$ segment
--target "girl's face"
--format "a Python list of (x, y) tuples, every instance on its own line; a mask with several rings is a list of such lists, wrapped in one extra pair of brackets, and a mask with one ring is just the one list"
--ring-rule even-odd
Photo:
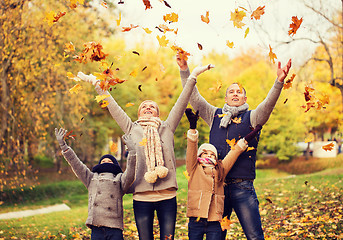
[(209, 158), (217, 160), (216, 157), (215, 153), (213, 151), (209, 150), (203, 150), (202, 154), (199, 156), (202, 158)]
[(101, 160), (100, 164), (107, 163), (112, 163), (113, 164), (112, 160), (108, 158), (105, 158)]
[(158, 117), (159, 115), (158, 111), (158, 107), (156, 103), (152, 101), (144, 101), (140, 107), (138, 114), (138, 117)]

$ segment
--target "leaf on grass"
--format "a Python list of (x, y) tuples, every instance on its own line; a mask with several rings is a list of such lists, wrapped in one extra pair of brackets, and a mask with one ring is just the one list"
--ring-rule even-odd
[(178, 14), (177, 14), (173, 12), (172, 13), (164, 15), (163, 18), (163, 19), (166, 23), (167, 21), (174, 22), (178, 22)]
[(128, 103), (124, 106), (126, 107), (130, 107), (135, 105), (136, 104), (129, 102), (131, 103)]
[(149, 0), (143, 0), (143, 2), (145, 6), (145, 10), (150, 9), (152, 8), (151, 4)]
[(190, 53), (187, 52), (182, 49), (182, 48), (175, 45), (174, 45), (170, 48), (178, 54), (180, 58), (186, 61), (188, 60), (188, 56), (190, 56)]
[(108, 95), (97, 95), (95, 98), (96, 102), (98, 102), (98, 103), (103, 100), (107, 98), (108, 97), (110, 97), (110, 95), (106, 94)]
[(334, 143), (332, 142), (323, 146), (322, 147), (323, 150), (328, 151), (332, 151), (334, 147)]
[(244, 11), (240, 11), (237, 9), (236, 8), (234, 12), (231, 12), (231, 16), (230, 20), (233, 21), (233, 25), (238, 28), (241, 28), (246, 24), (242, 22), (243, 18), (247, 15), (246, 14)]
[(269, 55), (270, 61), (274, 63), (273, 64), (275, 63), (275, 59), (277, 59), (277, 56), (276, 55), (272, 50), (271, 46), (269, 44), (269, 50), (270, 48)]
[(158, 41), (160, 46), (162, 47), (166, 47), (169, 41), (170, 40), (167, 40), (165, 35), (164, 35), (161, 37), (158, 36), (156, 37)]
[(296, 75), (297, 74), (292, 74), (290, 78), (286, 80), (284, 84), (283, 85), (283, 89), (288, 89), (292, 87), (292, 83)]
[(122, 32), (126, 32), (130, 31), (135, 28), (140, 27), (137, 25), (130, 24), (130, 26), (128, 27), (122, 27), (122, 31), (121, 29)]
[(206, 23), (208, 24), (210, 22), (209, 15), (209, 11), (206, 11), (206, 15), (204, 16), (205, 15), (201, 15), (201, 20)]
[(140, 147), (141, 146), (145, 146), (147, 143), (147, 139), (145, 138), (143, 138), (141, 142), (139, 142)]
[(290, 30), (288, 32), (289, 35), (293, 35), (294, 36), (299, 28), (303, 20), (301, 17), (299, 20), (297, 16), (293, 16), (292, 18), (292, 22), (289, 27), (290, 27)]
[(83, 89), (81, 88), (83, 87), (79, 84), (77, 84), (70, 89), (69, 88), (69, 92), (72, 94), (75, 93), (73, 94), (78, 94), (79, 90)]
[(260, 19), (261, 15), (262, 15), (266, 12), (264, 10), (265, 6), (261, 7), (260, 5), (251, 15), (251, 19), (255, 18), (255, 20), (256, 20)]
[(236, 117), (232, 119), (231, 119), (233, 123), (240, 124), (242, 119), (237, 117)]
[(222, 231), (227, 230), (231, 229), (230, 228), (231, 223), (232, 225), (232, 221), (227, 218), (227, 216), (225, 216), (220, 222), (221, 227)]
[(230, 42), (228, 39), (226, 42), (226, 44), (229, 48), (233, 48), (234, 46), (234, 42)]

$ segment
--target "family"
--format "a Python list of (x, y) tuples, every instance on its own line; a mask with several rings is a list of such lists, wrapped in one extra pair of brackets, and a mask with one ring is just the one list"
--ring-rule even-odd
[[(178, 55), (175, 60), (179, 66), (183, 90), (164, 122), (159, 117), (159, 108), (156, 102), (149, 100), (142, 101), (138, 109), (138, 120), (133, 121), (117, 103), (109, 92), (101, 89), (95, 76), (79, 72), (78, 77), (84, 81), (92, 83), (99, 95), (108, 95), (108, 111), (124, 133), (123, 139), (128, 147), (127, 169), (123, 172), (114, 156), (107, 154), (101, 157), (98, 164), (90, 170), (77, 156), (64, 140), (67, 130), (63, 129), (54, 129), (64, 157), (74, 172), (88, 190), (88, 217), (85, 224), (91, 229), (91, 239), (123, 239), (123, 213), (122, 196), (127, 193), (133, 193), (133, 207), (135, 220), (140, 240), (154, 240), (153, 225), (155, 211), (157, 216), (161, 239), (174, 239), (177, 210), (176, 194), (178, 187), (176, 179), (176, 161), (174, 153), (174, 133), (184, 113), (185, 113), (190, 125), (187, 135), (186, 168), (189, 176), (188, 187), (187, 215), (189, 219), (188, 228), (188, 237), (192, 240), (204, 239), (215, 240), (226, 238), (226, 231), (221, 231), (220, 220), (226, 216), (230, 218), (233, 209), (239, 220), (247, 239), (264, 239), (257, 195), (254, 188), (256, 153), (259, 137), (259, 132), (270, 116), (281, 92), (284, 81), (291, 67), (291, 60), (283, 67), (278, 63), (276, 80), (264, 101), (254, 110), (249, 110), (245, 89), (238, 83), (231, 84), (226, 91), (224, 107), (220, 108), (211, 105), (201, 96), (196, 86), (197, 76), (215, 66), (211, 65), (197, 67), (190, 73), (187, 62)], [(209, 142), (198, 146), (198, 133), (196, 129), (199, 116), (210, 126)], [(234, 139), (238, 142), (232, 147), (227, 143), (227, 139)], [(240, 123), (232, 120), (240, 117)], [(194, 110), (187, 108), (189, 102)]]

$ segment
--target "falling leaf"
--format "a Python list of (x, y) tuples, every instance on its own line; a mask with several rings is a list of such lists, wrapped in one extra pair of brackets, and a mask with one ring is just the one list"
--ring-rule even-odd
[(119, 17), (116, 21), (117, 26), (119, 26), (121, 22), (121, 12), (119, 12)]
[(148, 34), (152, 33), (152, 31), (151, 30), (147, 28), (143, 28), (144, 31)]
[(246, 14), (244, 11), (240, 11), (237, 9), (236, 8), (234, 12), (231, 12), (231, 19), (229, 20), (233, 21), (233, 25), (238, 28), (242, 28), (245, 24), (242, 22), (243, 18), (247, 15)]
[(269, 55), (270, 61), (274, 63), (273, 64), (275, 63), (275, 59), (277, 59), (275, 52), (274, 54), (271, 47), (269, 44), (269, 50), (270, 48)]
[(117, 3), (119, 4), (123, 4), (125, 3), (121, 0)]
[(99, 104), (101, 108), (104, 108), (108, 106), (109, 102), (106, 100), (104, 100), (99, 103)]
[(251, 15), (251, 19), (255, 18), (255, 20), (256, 20), (260, 19), (261, 15), (262, 15), (266, 12), (264, 10), (265, 6), (261, 7), (260, 5)]
[(231, 119), (233, 123), (240, 124), (242, 119), (240, 118), (234, 117), (236, 118)]
[(186, 178), (188, 182), (190, 177), (187, 171), (186, 169), (184, 172), (183, 170), (183, 174)]
[(292, 83), (296, 75), (297, 74), (292, 74), (290, 78), (286, 80), (284, 84), (283, 85), (283, 89), (288, 89), (292, 87)]
[(141, 146), (145, 146), (147, 143), (147, 139), (145, 138), (143, 138), (141, 142), (139, 142), (140, 147)]
[(202, 50), (203, 48), (201, 44), (197, 43), (199, 50)]
[(136, 105), (133, 103), (128, 103), (124, 106), (126, 107), (130, 107)]
[(147, 69), (147, 66), (146, 66), (141, 70), (143, 71)]
[(244, 38), (246, 38), (250, 30), (249, 27), (245, 30), (245, 33)]
[(221, 118), (227, 115), (228, 114), (223, 113), (225, 114), (219, 114), (217, 115), (220, 119)]
[(288, 32), (289, 35), (293, 35), (294, 36), (299, 28), (303, 20), (301, 17), (299, 20), (297, 16), (293, 16), (292, 18), (292, 22), (289, 27), (290, 27), (290, 30)]
[(137, 75), (137, 71), (135, 70), (133, 70), (129, 75), (133, 77), (136, 77)]
[(143, 86), (141, 85), (139, 85), (138, 88), (139, 91), (142, 91), (141, 87)]
[(103, 47), (100, 43), (92, 41), (84, 44), (84, 49), (81, 54), (74, 56), (75, 60), (81, 63), (86, 63), (89, 61), (98, 61), (105, 60), (108, 55), (109, 54), (106, 54), (102, 51)]
[(115, 142), (111, 141), (110, 142), (109, 144), (110, 148), (110, 152), (114, 153), (118, 152), (118, 146)]
[(73, 93), (77, 94), (79, 91), (80, 89), (81, 91), (82, 87), (80, 84), (76, 84), (75, 86), (70, 89), (69, 90), (70, 93), (72, 94)]
[(164, 35), (161, 37), (157, 36), (157, 40), (158, 40), (160, 46), (162, 47), (166, 47), (169, 41), (170, 40), (167, 40), (165, 35)]
[(255, 149), (254, 147), (248, 147), (246, 151), (256, 150)]
[(84, 0), (70, 0), (70, 2), (69, 6), (72, 10), (73, 9), (77, 7), (77, 3), (80, 3), (78, 4), (83, 5), (84, 4)]
[(137, 55), (140, 56), (140, 54), (136, 51), (132, 51), (132, 53)]
[(202, 15), (201, 16), (201, 20), (206, 23), (208, 24), (210, 22), (209, 15), (209, 11), (206, 11), (206, 16)]
[(81, 79), (79, 77), (75, 76), (70, 72), (67, 72), (67, 77), (72, 80), (77, 81), (81, 81)]
[(162, 1), (165, 5), (166, 6), (170, 8), (172, 7), (164, 0), (160, 0), (161, 3)]
[(175, 45), (174, 45), (170, 48), (178, 54), (180, 58), (186, 61), (188, 60), (188, 56), (190, 56), (190, 53), (187, 52), (182, 49), (182, 48)]
[(234, 137), (233, 139), (229, 140), (230, 139), (226, 139), (226, 143), (232, 148), (230, 149), (233, 149), (236, 143), (236, 141)]
[(106, 9), (107, 7), (107, 3), (103, 1), (101, 2), (101, 6), (105, 7)]
[(157, 28), (164, 33), (169, 32), (171, 32), (175, 30), (168, 27), (168, 26), (164, 24), (160, 24)]
[(166, 23), (167, 21), (174, 22), (178, 22), (178, 14), (177, 14), (173, 12), (172, 13), (164, 15), (163, 18), (163, 19)]
[(55, 23), (63, 16), (67, 13), (65, 12), (60, 12), (56, 14), (54, 11), (49, 11), (51, 12), (46, 13), (44, 20), (47, 22), (50, 27)]
[(70, 43), (65, 43), (65, 47), (64, 51), (68, 53), (69, 52), (74, 52), (75, 50), (75, 48), (72, 42), (68, 42)]
[(68, 132), (67, 132), (64, 138), (65, 139), (69, 139), (70, 138), (74, 140), (75, 140), (76, 135), (71, 133), (74, 131), (72, 130)]
[(328, 151), (332, 151), (334, 147), (334, 143), (332, 142), (323, 146), (322, 147), (323, 150)]
[(305, 138), (304, 142), (306, 143), (313, 142), (314, 141), (314, 137), (312, 133), (311, 135), (306, 138)]
[(95, 97), (96, 102), (98, 102), (98, 103), (103, 100), (107, 98), (108, 97), (110, 97), (110, 95), (99, 95)]
[(122, 31), (121, 29), (122, 32), (126, 32), (130, 31), (135, 28), (140, 27), (137, 25), (130, 24), (130, 26), (128, 27), (122, 27)]
[(227, 230), (231, 229), (230, 228), (231, 223), (232, 225), (232, 221), (227, 218), (229, 217), (225, 216), (220, 222), (221, 227), (222, 231)]
[(234, 43), (229, 41), (228, 39), (226, 42), (226, 44), (229, 48), (233, 48), (234, 47)]
[(108, 90), (111, 86), (115, 86), (116, 84), (120, 84), (126, 81), (126, 80), (119, 79), (119, 78), (115, 76), (116, 74), (114, 70), (110, 69), (110, 67), (109, 67), (101, 73), (94, 73), (94, 74), (97, 78), (101, 80), (100, 84), (99, 84), (101, 89), (104, 91)]
[(283, 103), (283, 104), (287, 104), (285, 103), (289, 100), (288, 99), (287, 97)]
[(150, 9), (152, 8), (151, 4), (149, 0), (143, 0), (143, 2), (146, 8), (145, 9), (145, 10)]

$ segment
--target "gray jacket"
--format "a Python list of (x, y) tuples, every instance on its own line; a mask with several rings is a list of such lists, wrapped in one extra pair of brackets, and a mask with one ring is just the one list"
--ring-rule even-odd
[(134, 180), (135, 174), (136, 155), (128, 155), (127, 168), (124, 173), (120, 173), (115, 176), (111, 173), (93, 173), (86, 165), (82, 163), (73, 150), (69, 147), (66, 151), (62, 153), (66, 160), (68, 162), (76, 176), (81, 180), (88, 190), (88, 217), (86, 221), (86, 226), (104, 226), (112, 228), (118, 228), (123, 230), (123, 211), (122, 198)]
[(158, 178), (156, 182), (152, 184), (145, 181), (144, 176), (147, 170), (144, 149), (144, 147), (138, 143), (142, 141), (143, 135), (143, 128), (137, 122), (133, 122), (130, 118), (107, 91), (103, 92), (98, 85), (96, 89), (99, 95), (108, 94), (111, 96), (105, 99), (109, 103), (107, 107), (111, 115), (125, 134), (130, 134), (132, 139), (136, 144), (137, 161), (136, 178), (132, 186), (129, 190), (130, 193), (134, 193), (163, 190), (171, 188), (177, 189), (178, 187), (176, 179), (176, 161), (174, 151), (174, 133), (184, 113), (189, 101), (193, 89), (196, 83), (196, 78), (189, 78), (182, 91), (177, 101), (170, 112), (166, 120), (162, 122), (158, 130), (160, 135), (162, 149), (164, 162), (169, 171), (167, 176), (164, 178)]

